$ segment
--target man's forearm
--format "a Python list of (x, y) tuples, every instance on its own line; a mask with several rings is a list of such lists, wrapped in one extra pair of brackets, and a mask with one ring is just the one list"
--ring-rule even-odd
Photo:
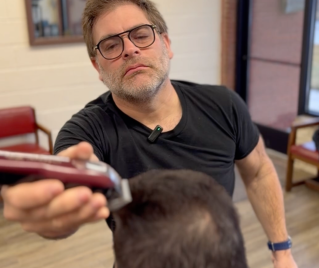
[(266, 233), (270, 241), (275, 242), (281, 242), (287, 240), (288, 236), (286, 227), (284, 207), (283, 196), (281, 186), (277, 174), (273, 165), (268, 157), (266, 159), (262, 159), (265, 161), (255, 178), (251, 180), (246, 186), (247, 194), (250, 201), (256, 214)]
[[(274, 243), (286, 241), (288, 237), (286, 226), (285, 217), (283, 197), (281, 186), (275, 169), (265, 150), (262, 138), (260, 138), (258, 143), (253, 151), (248, 156), (243, 159), (236, 161), (237, 165), (246, 188), (248, 197), (259, 220), (269, 240)], [(292, 256), (290, 249), (286, 250), (272, 251), (274, 267), (281, 267), (298, 268)]]

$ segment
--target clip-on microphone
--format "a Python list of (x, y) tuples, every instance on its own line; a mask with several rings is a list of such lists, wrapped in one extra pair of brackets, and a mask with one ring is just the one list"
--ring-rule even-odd
[(154, 143), (161, 133), (163, 129), (160, 125), (157, 125), (149, 136), (148, 139), (149, 142)]

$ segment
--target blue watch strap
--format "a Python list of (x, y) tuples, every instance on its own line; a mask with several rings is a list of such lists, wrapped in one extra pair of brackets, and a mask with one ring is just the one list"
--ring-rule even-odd
[(277, 243), (273, 243), (269, 241), (268, 244), (268, 248), (272, 251), (286, 250), (291, 248), (292, 246), (292, 241), (290, 237), (289, 237), (287, 241)]

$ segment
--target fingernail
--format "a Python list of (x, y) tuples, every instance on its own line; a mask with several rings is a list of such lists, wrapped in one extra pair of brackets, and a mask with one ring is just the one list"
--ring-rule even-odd
[(104, 203), (100, 200), (92, 200), (91, 204), (94, 209), (100, 208), (103, 204)]
[(109, 212), (108, 208), (104, 207), (100, 209), (97, 214), (97, 218), (102, 219), (104, 219), (108, 217), (109, 216)]
[(85, 203), (89, 200), (89, 194), (85, 191), (81, 191), (79, 194), (79, 198), (80, 202)]
[(61, 193), (63, 190), (60, 189), (62, 188), (57, 185), (52, 185), (49, 189), (50, 192), (52, 196), (55, 196)]

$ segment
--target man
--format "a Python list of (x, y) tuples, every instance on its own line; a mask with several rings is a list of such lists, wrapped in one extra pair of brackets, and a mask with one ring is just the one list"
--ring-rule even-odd
[(225, 190), (209, 176), (203, 173), (186, 170), (171, 171), (167, 170), (153, 170), (141, 174), (129, 180), (133, 201), (128, 205), (113, 214), (117, 223), (114, 235), (114, 249), (117, 268), (163, 268), (167, 267), (182, 268), (247, 268), (243, 238), (240, 230), (238, 218), (230, 197)]
[[(165, 22), (153, 3), (147, 0), (87, 0), (83, 18), (83, 31), (89, 55), (101, 81), (105, 83), (110, 90), (88, 105), (71, 119), (60, 131), (55, 146), (55, 151), (58, 155), (106, 162), (113, 166), (123, 177), (130, 178), (145, 171), (153, 169), (181, 169), (186, 168), (201, 171), (210, 175), (232, 195), (234, 184), (234, 163), (236, 162), (244, 181), (249, 199), (272, 245), (272, 254), (275, 267), (296, 267), (290, 249), (290, 245), (285, 224), (283, 198), (280, 184), (274, 168), (265, 151), (263, 142), (251, 120), (245, 105), (235, 93), (222, 87), (203, 85), (174, 81), (168, 78), (170, 60), (173, 56)], [(82, 187), (65, 190), (62, 184), (54, 179), (30, 184), (23, 184), (13, 187), (6, 187), (2, 189), (5, 205), (4, 214), (7, 219), (20, 222), (24, 229), (48, 238), (62, 238), (71, 235), (83, 224), (109, 217), (109, 212), (105, 206), (106, 202), (105, 197), (98, 193), (92, 193), (88, 188)], [(154, 141), (148, 139), (153, 129), (157, 137), (162, 127), (163, 131)], [(275, 250), (279, 247), (285, 250)]]

